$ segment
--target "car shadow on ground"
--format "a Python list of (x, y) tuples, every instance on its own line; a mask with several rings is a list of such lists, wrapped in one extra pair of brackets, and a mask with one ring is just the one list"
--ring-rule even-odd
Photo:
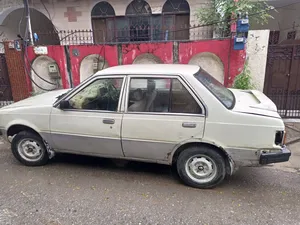
[[(129, 174), (132, 175), (137, 174), (141, 174), (148, 176), (152, 176), (159, 179), (166, 179), (172, 181), (176, 183), (182, 183), (177, 173), (176, 168), (171, 166), (152, 163), (147, 163), (134, 161), (118, 160), (96, 157), (78, 155), (68, 154), (59, 154), (50, 162), (52, 166), (60, 165), (61, 166), (73, 166), (78, 168), (80, 167), (85, 169), (98, 168), (103, 171), (112, 172), (116, 172), (120, 173), (125, 176)], [(249, 185), (253, 186), (252, 177), (251, 175), (253, 168), (240, 168), (235, 174), (229, 177), (227, 176), (225, 180), (218, 187), (220, 188), (227, 187), (249, 187)]]
[[(112, 171), (118, 171), (122, 172), (123, 171), (137, 173), (141, 173), (152, 174), (162, 176), (168, 176), (174, 174), (173, 168), (167, 165), (164, 165), (152, 163), (147, 163), (135, 161), (120, 160), (88, 156), (77, 155), (71, 154), (57, 154), (50, 164), (54, 165), (61, 164), (70, 165), (78, 167), (83, 167), (87, 169), (90, 168), (98, 168), (103, 170)], [(173, 175), (176, 176), (176, 174)]]

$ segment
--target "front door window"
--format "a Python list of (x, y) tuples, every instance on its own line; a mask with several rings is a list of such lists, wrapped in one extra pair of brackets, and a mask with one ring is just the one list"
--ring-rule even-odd
[(97, 110), (108, 111), (117, 111), (120, 96), (120, 92), (122, 84), (123, 78), (104, 78), (95, 81), (83, 89), (69, 100), (71, 108), (72, 109)]

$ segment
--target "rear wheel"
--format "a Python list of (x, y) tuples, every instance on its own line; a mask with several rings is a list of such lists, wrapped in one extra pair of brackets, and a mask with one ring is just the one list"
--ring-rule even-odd
[(43, 142), (43, 139), (38, 135), (28, 131), (22, 131), (15, 136), (12, 141), (11, 146), (13, 154), (15, 157), (17, 159), (22, 163), (27, 166), (38, 166), (45, 165), (48, 161), (49, 159), (46, 148)]
[(179, 176), (184, 183), (190, 186), (198, 188), (213, 188), (224, 180), (226, 173), (225, 165), (225, 161), (223, 157), (216, 151), (212, 148), (204, 146), (202, 147), (192, 147), (188, 148), (181, 153), (180, 154), (177, 161), (177, 169)]

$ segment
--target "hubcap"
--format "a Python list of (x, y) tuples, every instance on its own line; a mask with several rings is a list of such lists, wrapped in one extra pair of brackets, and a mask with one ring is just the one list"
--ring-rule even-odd
[(185, 167), (186, 172), (190, 179), (191, 179), (195, 182), (200, 183), (205, 183), (209, 182), (213, 180), (217, 174), (217, 168), (215, 162), (210, 157), (203, 155), (196, 155), (198, 156), (194, 156), (187, 160)]
[(18, 145), (18, 151), (21, 157), (26, 160), (29, 161), (37, 161), (41, 158), (43, 154), (43, 150), (39, 143), (36, 142), (36, 141), (29, 139), (25, 139), (21, 141), (20, 141)]

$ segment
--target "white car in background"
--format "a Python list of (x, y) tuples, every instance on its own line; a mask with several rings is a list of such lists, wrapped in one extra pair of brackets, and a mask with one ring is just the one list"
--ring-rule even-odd
[(288, 161), (291, 154), (284, 145), (285, 129), (284, 124), (273, 102), (259, 91), (245, 91), (227, 89), (210, 75), (199, 67), (191, 65), (127, 65), (108, 68), (97, 73), (73, 89), (55, 91), (32, 97), (0, 109), (0, 123), (2, 135), (7, 139), (12, 138), (11, 145), (14, 156), (22, 163), (28, 166), (38, 166), (46, 164), (56, 153), (70, 153), (120, 159), (143, 161), (176, 166), (179, 176), (185, 184), (199, 188), (211, 188), (222, 182), (226, 174), (230, 175), (240, 166), (258, 166), (266, 164)]

